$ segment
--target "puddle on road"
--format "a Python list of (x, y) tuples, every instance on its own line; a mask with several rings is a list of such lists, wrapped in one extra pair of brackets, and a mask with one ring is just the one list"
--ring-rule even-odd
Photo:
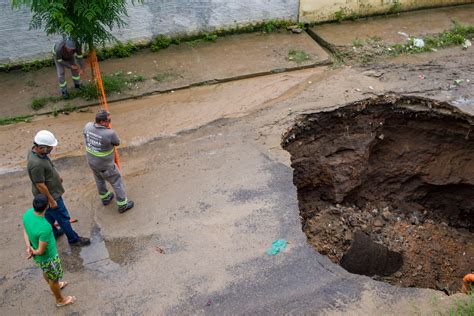
[(114, 238), (106, 241), (101, 234), (99, 226), (94, 226), (91, 233), (91, 245), (86, 247), (80, 248), (73, 247), (62, 253), (61, 254), (61, 260), (66, 270), (70, 272), (76, 272), (85, 269), (97, 271), (102, 273), (106, 273), (116, 271), (121, 267), (135, 262), (139, 258), (139, 254), (147, 248), (154, 235), (139, 237), (130, 237)]
[(152, 239), (153, 235), (147, 235), (149, 236), (137, 237), (129, 237), (115, 238), (111, 240), (105, 240), (105, 246), (108, 252), (110, 260), (122, 266), (132, 263), (136, 261), (138, 256), (137, 255), (146, 249)]

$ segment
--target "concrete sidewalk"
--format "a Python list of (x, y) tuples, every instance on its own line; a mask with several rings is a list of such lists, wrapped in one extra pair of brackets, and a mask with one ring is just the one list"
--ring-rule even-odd
[(411, 36), (423, 36), (433, 34), (437, 34), (449, 29), (453, 26), (453, 20), (465, 24), (474, 24), (474, 4), (458, 6), (416, 11), (387, 16), (380, 16), (363, 19), (353, 22), (336, 23), (320, 25), (311, 28), (310, 31), (316, 34), (321, 40), (334, 47), (346, 46), (353, 47), (356, 40), (379, 39), (386, 44), (398, 44), (405, 43), (407, 37), (401, 33)]
[[(285, 31), (270, 34), (258, 33), (236, 35), (219, 38), (216, 42), (198, 42), (175, 45), (155, 53), (146, 48), (128, 58), (113, 58), (100, 63), (103, 74), (113, 74), (119, 72), (143, 77), (145, 81), (132, 84), (123, 93), (111, 95), (109, 101), (120, 100), (176, 90), (194, 86), (205, 85), (292, 70), (329, 64), (332, 58), (306, 32), (295, 34)], [(351, 22), (335, 23), (320, 25), (311, 28), (307, 31), (327, 46), (352, 50), (355, 41), (377, 38), (378, 43), (388, 45), (406, 42), (406, 37), (398, 32), (413, 36), (418, 36), (439, 33), (452, 27), (454, 20), (467, 24), (474, 24), (474, 4), (409, 12), (395, 15), (374, 17)], [(59, 96), (54, 66), (35, 71), (23, 72), (18, 70), (7, 73), (0, 73), (0, 117), (11, 117), (50, 112), (54, 109), (61, 109), (67, 104), (72, 107), (83, 106), (96, 103), (79, 98), (48, 104), (39, 111), (32, 111), (31, 104), (33, 99), (54, 96)], [(311, 59), (299, 63), (288, 59), (290, 50), (298, 50), (307, 53)]]
[[(127, 90), (121, 93), (110, 96), (109, 101), (141, 96), (155, 93), (171, 91), (197, 85), (203, 85), (297, 69), (330, 63), (330, 57), (307, 33), (297, 34), (285, 31), (268, 34), (258, 33), (236, 35), (218, 38), (216, 42), (204, 42), (184, 43), (178, 46), (174, 44), (168, 48), (155, 53), (148, 49), (144, 49), (128, 58), (114, 58), (99, 63), (103, 74), (111, 74), (121, 71), (125, 74), (129, 73), (139, 76), (143, 76), (145, 80), (134, 84)], [(55, 103), (50, 103), (38, 112), (32, 111), (31, 106), (32, 99), (59, 95), (56, 76), (54, 67), (49, 67), (37, 71), (23, 72), (18, 70), (7, 73), (0, 73), (0, 117), (10, 117), (40, 113), (49, 112), (55, 107), (62, 109), (67, 102), (73, 106), (81, 106), (94, 103), (79, 98)], [(309, 59), (301, 62), (291, 61), (288, 57), (290, 49), (302, 51), (309, 55)], [(72, 83), (69, 76), (69, 87)]]

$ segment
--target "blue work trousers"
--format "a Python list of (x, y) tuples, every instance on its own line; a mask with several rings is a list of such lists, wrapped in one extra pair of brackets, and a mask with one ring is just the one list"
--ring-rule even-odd
[(58, 207), (54, 209), (50, 208), (47, 209), (45, 215), (46, 220), (52, 225), (53, 233), (55, 237), (59, 234), (59, 230), (53, 225), (56, 220), (57, 222), (66, 235), (70, 244), (77, 242), (79, 240), (79, 236), (73, 229), (70, 222), (70, 217), (67, 209), (61, 196), (56, 201)]

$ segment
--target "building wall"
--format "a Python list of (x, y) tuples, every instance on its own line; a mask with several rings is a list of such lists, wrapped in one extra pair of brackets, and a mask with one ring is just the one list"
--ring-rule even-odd
[[(325, 0), (152, 0), (145, 0), (143, 4), (128, 7), (127, 27), (113, 31), (120, 41), (148, 41), (159, 34), (170, 35), (183, 35), (246, 24), (266, 21), (274, 19), (294, 20), (298, 19), (302, 22), (319, 22), (333, 20), (337, 12), (343, 12), (347, 15), (354, 13), (362, 15), (387, 12), (398, 2), (403, 10), (433, 6), (450, 5), (474, 2), (474, 0)], [(48, 57), (53, 44), (59, 36), (46, 36), (42, 30), (28, 30), (31, 16), (28, 8), (17, 10), (11, 10), (10, 0), (0, 0), (0, 64), (15, 63)]]
[(388, 12), (392, 9), (400, 10), (411, 10), (415, 9), (439, 6), (447, 6), (451, 5), (473, 3), (474, 0), (301, 0), (300, 5), (299, 18), (301, 22), (309, 23), (329, 21), (336, 19), (342, 15), (349, 16), (352, 14), (360, 15), (362, 16)]
[[(128, 27), (118, 30), (114, 30), (114, 34), (121, 40), (148, 41), (157, 35), (162, 34), (166, 35), (189, 34), (216, 29), (248, 24), (276, 19), (297, 20), (299, 5), (299, 0), (145, 0), (143, 4), (128, 7), (128, 15), (125, 19), (128, 23)], [(47, 57), (53, 44), (59, 36), (48, 37), (42, 30), (28, 30), (31, 16), (27, 8), (16, 10), (11, 9), (10, 0), (0, 0), (0, 64), (11, 63)]]

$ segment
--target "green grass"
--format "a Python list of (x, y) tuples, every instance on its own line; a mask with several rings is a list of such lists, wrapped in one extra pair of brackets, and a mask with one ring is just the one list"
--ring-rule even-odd
[(108, 59), (114, 57), (122, 58), (129, 57), (135, 52), (139, 50), (139, 47), (131, 42), (123, 43), (119, 41), (118, 40), (117, 44), (112, 47), (108, 48), (104, 48), (97, 50), (97, 57), (99, 60), (103, 60)]
[(173, 42), (173, 41), (170, 37), (162, 36), (157, 36), (152, 42), (150, 46), (151, 50), (154, 52), (164, 49), (170, 46)]
[(22, 64), (20, 69), (24, 72), (28, 72), (41, 69), (42, 68), (53, 65), (53, 61), (50, 59), (46, 60), (41, 60), (25, 63)]
[[(121, 71), (115, 73), (110, 75), (102, 75), (102, 80), (105, 92), (107, 96), (115, 93), (119, 93), (130, 88), (132, 84), (145, 81), (145, 77), (141, 75), (129, 73), (125, 74)], [(69, 93), (69, 99), (74, 99), (80, 97), (86, 100), (93, 100), (97, 99), (97, 89), (94, 82), (88, 82), (83, 84), (83, 89), (72, 89)], [(37, 98), (33, 99), (31, 106), (32, 110), (39, 110), (47, 104), (50, 103), (57, 103), (63, 99), (59, 96), (49, 96), (47, 97)], [(64, 112), (64, 109), (56, 109), (57, 112)], [(53, 115), (55, 111), (53, 107)]]
[(168, 73), (157, 73), (153, 78), (155, 81), (160, 82), (164, 81), (170, 77), (172, 75)]
[(341, 9), (334, 13), (334, 19), (339, 23), (340, 23), (344, 20), (347, 19), (347, 15), (344, 9)]
[(134, 83), (141, 82), (145, 81), (145, 77), (142, 75), (131, 75), (131, 73), (127, 80), (126, 78), (127, 83)]
[(62, 100), (62, 98), (58, 96), (48, 96), (50, 97), (34, 98), (32, 101), (31, 108), (36, 111), (42, 108), (48, 103), (53, 102), (57, 102), (61, 100)]
[(77, 111), (77, 107), (74, 105), (70, 103), (66, 103), (63, 108), (62, 111), (62, 113), (68, 114), (73, 112)]
[(362, 47), (364, 45), (364, 41), (358, 38), (354, 39), (352, 42), (352, 46), (357, 47)]
[(348, 16), (348, 19), (352, 21), (356, 21), (360, 19), (361, 16), (357, 13), (354, 12), (352, 13)]
[(0, 117), (0, 125), (6, 125), (13, 124), (21, 122), (31, 122), (31, 120), (33, 116), (18, 116), (16, 117)]
[(311, 59), (310, 55), (305, 52), (306, 51), (294, 49), (290, 49), (288, 53), (288, 59), (289, 61), (293, 61), (297, 63), (301, 63), (303, 62)]
[(38, 87), (38, 83), (37, 85), (36, 82), (33, 80), (27, 80), (26, 83), (27, 86), (32, 87)]
[(401, 12), (402, 8), (402, 6), (399, 0), (395, 0), (392, 5), (389, 9), (387, 13), (388, 14), (395, 14)]
[(355, 21), (359, 19), (360, 19), (360, 15), (358, 13), (354, 12), (348, 14), (348, 9), (344, 8), (341, 9), (334, 13), (334, 20), (339, 23), (340, 23), (345, 20), (348, 20)]
[(57, 106), (53, 106), (52, 111), (53, 116), (57, 116), (61, 113), (68, 115), (70, 113), (78, 111), (78, 107), (70, 103), (66, 103), (63, 107), (64, 108), (60, 108)]
[(187, 45), (194, 48), (195, 47), (200, 43), (203, 41), (200, 39), (195, 39), (197, 40), (185, 41), (185, 42)]
[(53, 106), (52, 111), (53, 116), (55, 116), (55, 117), (59, 115), (60, 111), (59, 107), (57, 106)]
[[(127, 86), (131, 81), (130, 76), (125, 75), (121, 70), (111, 75), (102, 75), (102, 80), (104, 89), (107, 96), (112, 94), (121, 92), (125, 90)], [(70, 94), (70, 99), (81, 97), (87, 100), (93, 100), (97, 98), (97, 90), (96, 86), (94, 82), (89, 82), (84, 84), (82, 90), (74, 89)]]
[(390, 51), (392, 55), (398, 55), (404, 53), (420, 53), (432, 51), (435, 51), (440, 48), (457, 45), (462, 45), (468, 39), (472, 38), (474, 35), (474, 25), (463, 25), (457, 22), (454, 22), (454, 26), (449, 30), (443, 32), (439, 34), (432, 36), (426, 36), (422, 38), (424, 42), (424, 47), (418, 47), (414, 45), (415, 38), (410, 38), (406, 44), (398, 44), (390, 46)]
[(449, 308), (448, 312), (443, 315), (458, 316), (474, 316), (474, 290), (471, 290), (471, 292), (468, 296), (467, 299), (461, 300), (457, 300), (453, 306)]
[(218, 35), (214, 34), (211, 34), (205, 33), (204, 32), (202, 40), (203, 39), (205, 41), (210, 42), (214, 42), (218, 39)]

